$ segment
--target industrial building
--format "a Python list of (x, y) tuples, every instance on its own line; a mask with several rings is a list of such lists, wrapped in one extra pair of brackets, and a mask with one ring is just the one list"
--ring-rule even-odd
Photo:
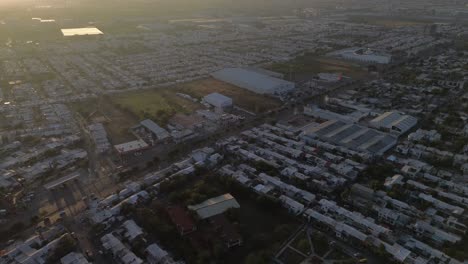
[(149, 148), (149, 146), (145, 141), (141, 140), (136, 140), (128, 142), (117, 145), (114, 146), (115, 149), (122, 162), (126, 162), (127, 158), (133, 155), (137, 155), (142, 153), (145, 150)]
[(334, 56), (340, 57), (344, 59), (357, 61), (365, 63), (388, 64), (391, 62), (392, 56), (389, 54), (370, 49), (363, 48), (357, 47), (353, 47), (355, 48), (350, 48), (336, 51), (329, 54), (329, 55)]
[(143, 127), (147, 132), (152, 133), (155, 139), (160, 140), (164, 140), (169, 138), (170, 136), (169, 132), (165, 129), (161, 127), (151, 120), (149, 119), (147, 119), (140, 122), (141, 127)]
[(280, 95), (288, 92), (295, 88), (295, 84), (291, 82), (280, 79), (264, 74), (254, 71), (244, 69), (240, 68), (226, 68), (210, 74), (214, 78), (222, 81), (251, 91), (260, 94)]
[(396, 134), (404, 134), (416, 125), (418, 121), (417, 118), (407, 115), (403, 115), (397, 112), (385, 112), (377, 117), (370, 121), (369, 125), (375, 128), (384, 130), (389, 131)]
[(367, 152), (376, 155), (381, 155), (397, 144), (397, 140), (395, 136), (355, 124), (351, 124), (337, 120), (330, 120), (305, 131), (305, 141), (312, 139), (318, 138), (321, 140), (337, 145), (343, 146), (353, 150)]
[(233, 102), (231, 98), (218, 93), (212, 93), (210, 94), (209, 94), (203, 98), (204, 101), (209, 104), (216, 108), (223, 109), (227, 109), (232, 107), (233, 106)]

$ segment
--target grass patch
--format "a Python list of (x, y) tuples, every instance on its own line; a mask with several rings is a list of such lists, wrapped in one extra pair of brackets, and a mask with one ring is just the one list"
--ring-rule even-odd
[(338, 248), (334, 248), (327, 257), (327, 259), (336, 260), (347, 260), (351, 258), (351, 257)]
[(322, 257), (326, 254), (325, 253), (329, 251), (328, 239), (323, 235), (319, 233), (316, 232), (312, 234), (311, 238), (315, 252), (318, 255)]
[(111, 100), (116, 106), (118, 108), (129, 112), (141, 119), (151, 119), (163, 125), (165, 125), (174, 114), (179, 113), (189, 114), (202, 107), (198, 104), (177, 96), (172, 90), (166, 89), (159, 89), (157, 90), (149, 90), (122, 94), (111, 98)]
[(295, 239), (292, 243), (291, 246), (292, 246), (303, 253), (307, 255), (309, 255), (309, 254), (311, 250), (309, 241), (307, 237), (307, 235), (303, 230)]
[(294, 251), (289, 248), (287, 248), (279, 257), (279, 258), (283, 263), (288, 264), (298, 264), (302, 262), (305, 258), (301, 255), (298, 253)]

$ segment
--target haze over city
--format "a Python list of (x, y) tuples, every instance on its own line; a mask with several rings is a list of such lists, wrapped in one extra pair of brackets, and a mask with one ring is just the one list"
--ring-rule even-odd
[(0, 264), (243, 264), (337, 264), (350, 263), (459, 264), (468, 262), (468, 2), (464, 0), (429, 1), (417, 0), (55, 0), (0, 0)]

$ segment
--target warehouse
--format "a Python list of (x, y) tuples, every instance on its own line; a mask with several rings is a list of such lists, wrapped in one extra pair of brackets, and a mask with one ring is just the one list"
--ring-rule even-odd
[(203, 98), (204, 101), (209, 104), (216, 108), (223, 109), (228, 109), (232, 107), (233, 106), (233, 102), (231, 98), (218, 93), (211, 93)]
[(345, 122), (337, 120), (330, 120), (310, 129), (305, 130), (305, 141), (312, 139), (319, 138), (320, 140), (334, 144), (343, 146), (353, 150), (367, 152), (376, 155), (382, 155), (391, 148), (396, 145), (397, 141), (396, 137), (376, 130), (354, 124), (349, 124)]
[(404, 134), (412, 128), (417, 124), (417, 118), (407, 115), (403, 115), (397, 112), (386, 112), (370, 121), (370, 126), (378, 129), (382, 129), (397, 134)]
[(228, 193), (223, 195), (213, 198), (207, 200), (199, 204), (191, 206), (188, 206), (189, 209), (195, 211), (201, 219), (205, 219), (222, 213), (231, 208), (240, 208), (240, 206), (236, 200), (231, 194)]
[(161, 127), (155, 123), (151, 120), (149, 119), (147, 119), (140, 122), (140, 125), (149, 132), (152, 133), (157, 140), (164, 140), (170, 137), (170, 136), (169, 132), (165, 129)]
[(251, 91), (260, 94), (281, 95), (287, 93), (295, 88), (295, 84), (291, 82), (280, 79), (256, 72), (240, 68), (226, 68), (219, 71), (215, 72), (211, 74), (214, 78), (219, 80)]

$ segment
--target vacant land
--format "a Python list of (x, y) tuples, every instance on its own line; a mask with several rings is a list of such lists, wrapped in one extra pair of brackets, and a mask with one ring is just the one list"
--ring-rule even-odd
[(367, 75), (367, 70), (360, 65), (350, 62), (333, 58), (323, 57), (318, 57), (313, 54), (305, 54), (294, 59), (288, 62), (276, 63), (270, 66), (271, 70), (283, 73), (287, 78), (295, 80), (301, 80), (316, 74), (325, 72), (328, 73), (341, 73), (346, 76), (349, 76), (353, 78), (361, 78)]
[(302, 263), (302, 261), (306, 258), (297, 252), (289, 248), (287, 248), (279, 257), (279, 258), (283, 263), (288, 264), (297, 264)]
[(258, 113), (264, 112), (281, 106), (279, 100), (270, 97), (259, 95), (235, 86), (231, 85), (210, 78), (186, 83), (171, 87), (129, 92), (106, 96), (99, 98), (72, 104), (72, 108), (81, 115), (86, 123), (97, 122), (102, 122), (105, 126), (113, 144), (119, 144), (134, 139), (129, 130), (132, 126), (137, 125), (142, 119), (151, 119), (162, 126), (166, 125), (173, 116), (177, 115), (194, 113), (196, 110), (204, 108), (202, 104), (181, 97), (177, 95), (178, 92), (185, 93), (199, 99), (212, 92), (218, 92), (230, 97), (234, 100), (234, 104), (251, 111)]
[(178, 85), (176, 90), (190, 95), (197, 98), (201, 98), (213, 92), (217, 92), (232, 98), (235, 105), (253, 112), (258, 113), (264, 112), (278, 107), (281, 105), (279, 100), (266, 96), (254, 93), (245, 89), (211, 78), (208, 78)]
[(422, 25), (432, 23), (431, 21), (425, 20), (416, 20), (400, 18), (389, 18), (373, 16), (349, 16), (348, 21), (355, 23), (359, 23), (375, 25), (382, 26), (390, 28), (394, 28), (412, 26)]
[(111, 97), (111, 101), (116, 105), (116, 107), (127, 111), (141, 119), (149, 118), (164, 125), (165, 125), (172, 116), (178, 113), (182, 113), (189, 114), (202, 107), (201, 105), (176, 95), (175, 91), (171, 88), (159, 89), (140, 91), (121, 94)]
[(86, 123), (100, 122), (104, 124), (109, 137), (112, 144), (119, 144), (134, 139), (134, 136), (129, 132), (129, 128), (139, 122), (138, 117), (127, 111), (117, 108), (109, 99), (101, 98), (72, 104), (71, 108), (81, 116)]

